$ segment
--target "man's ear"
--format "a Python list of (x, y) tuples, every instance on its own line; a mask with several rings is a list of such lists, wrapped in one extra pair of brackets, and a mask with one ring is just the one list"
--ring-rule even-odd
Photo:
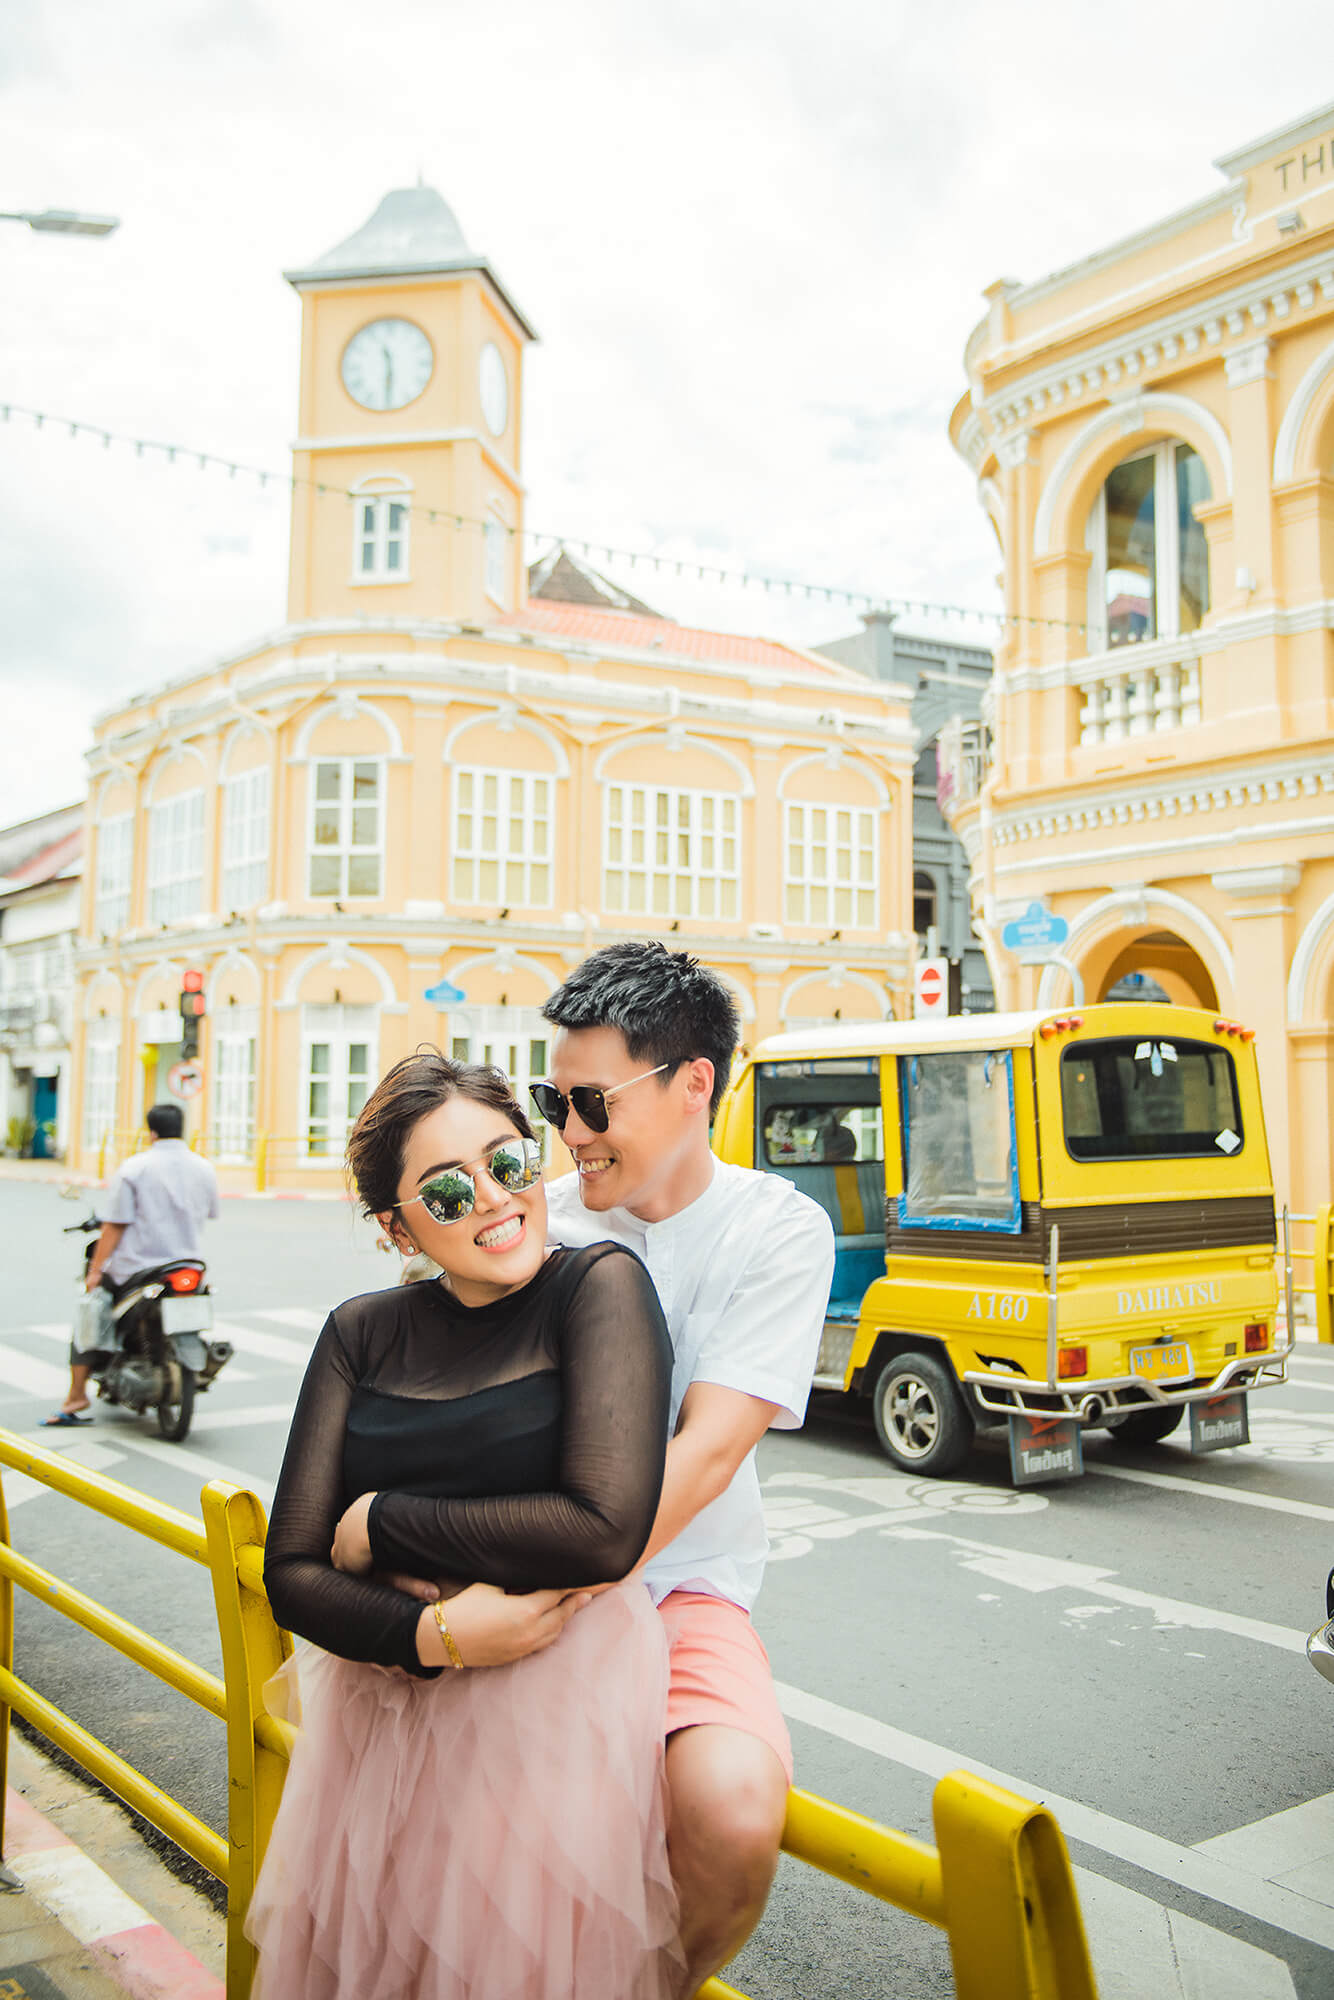
[(703, 1110), (707, 1113), (713, 1091), (715, 1071), (711, 1060), (704, 1058), (695, 1058), (684, 1068), (686, 1109), (691, 1112)]

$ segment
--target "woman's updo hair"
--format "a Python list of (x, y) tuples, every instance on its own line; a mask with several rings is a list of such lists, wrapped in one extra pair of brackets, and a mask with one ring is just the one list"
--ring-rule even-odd
[(455, 1096), (463, 1096), (492, 1108), (509, 1120), (526, 1139), (534, 1137), (533, 1128), (503, 1072), (496, 1067), (455, 1061), (433, 1046), (424, 1045), (389, 1069), (365, 1102), (350, 1133), (347, 1146), (347, 1168), (363, 1212), (370, 1217), (396, 1205), (408, 1136), (422, 1118)]

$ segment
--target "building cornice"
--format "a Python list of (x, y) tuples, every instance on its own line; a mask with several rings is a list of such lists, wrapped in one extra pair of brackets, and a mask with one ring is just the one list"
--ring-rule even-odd
[[(462, 443), (474, 444), (517, 491), (525, 494), (527, 490), (515, 466), (496, 449), (494, 443), (474, 428), (462, 427), (455, 429), (370, 435), (362, 433), (323, 437), (298, 437), (289, 445), (292, 453), (351, 452), (373, 452), (390, 453), (396, 450)], [(444, 521), (451, 519), (451, 510), (443, 507), (435, 510)]]
[(1334, 628), (1334, 599), (1318, 599), (1294, 606), (1256, 610), (1230, 615), (1182, 637), (1140, 641), (1133, 645), (1050, 663), (1027, 665), (1005, 671), (995, 682), (1001, 693), (1039, 692), (1084, 684), (1118, 674), (1149, 674), (1174, 665), (1200, 661), (1240, 644)]
[(986, 439), (980, 458), (974, 434), (965, 450), (963, 437), (971, 419), (961, 426), (958, 448), (977, 471), (1000, 434), (1058, 412), (1064, 415), (1086, 399), (1111, 402), (1114, 393), (1161, 384), (1176, 372), (1198, 366), (1198, 357), (1223, 348), (1224, 340), (1252, 342), (1263, 329), (1277, 330), (1334, 304), (1334, 252), (1328, 247), (1287, 267), (1281, 276), (1250, 277), (1228, 287), (1206, 303), (1164, 311), (1142, 323), (1131, 335), (1121, 333), (1061, 359), (1038, 364), (977, 404), (975, 414)]

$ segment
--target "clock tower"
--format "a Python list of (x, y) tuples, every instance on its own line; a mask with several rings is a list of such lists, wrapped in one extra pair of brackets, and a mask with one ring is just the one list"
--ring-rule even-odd
[(470, 250), (452, 210), (435, 190), (420, 186), (388, 193), (362, 228), (307, 267), (284, 274), (303, 299), (299, 432), (294, 448), (289, 621), (440, 619), (483, 625), (520, 603), (524, 583), (520, 440), (523, 350), (535, 333), (484, 257)]

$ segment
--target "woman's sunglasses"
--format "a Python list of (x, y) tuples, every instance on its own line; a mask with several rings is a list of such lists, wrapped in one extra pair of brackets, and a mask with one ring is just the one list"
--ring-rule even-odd
[[(420, 1201), (435, 1222), (446, 1224), (464, 1219), (474, 1211), (476, 1196), (475, 1174), (462, 1164), (447, 1169), (432, 1178), (408, 1201), (393, 1205), (401, 1209)], [(517, 1192), (530, 1187), (540, 1179), (542, 1170), (541, 1149), (536, 1139), (520, 1138), (497, 1146), (489, 1155), (469, 1164), (474, 1167), (483, 1164), (490, 1178), (505, 1191)]]
[(605, 1090), (589, 1086), (574, 1086), (568, 1094), (560, 1092), (553, 1084), (544, 1081), (530, 1086), (530, 1093), (542, 1117), (559, 1131), (564, 1130), (571, 1105), (587, 1129), (599, 1134), (605, 1133), (609, 1126), (608, 1099), (638, 1082), (678, 1066), (674, 1063), (664, 1063), (651, 1070)]

